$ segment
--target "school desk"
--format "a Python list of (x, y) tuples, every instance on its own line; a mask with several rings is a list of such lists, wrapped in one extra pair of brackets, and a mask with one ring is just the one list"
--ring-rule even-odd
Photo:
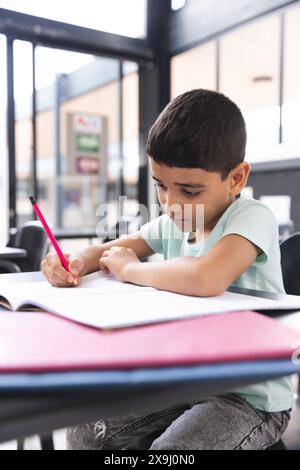
[[(35, 434), (47, 434), (54, 430), (76, 424), (95, 421), (101, 417), (105, 418), (132, 413), (144, 413), (151, 410), (172, 406), (187, 400), (195, 401), (204, 396), (221, 393), (234, 388), (300, 372), (300, 361), (293, 362), (289, 359), (273, 359), (186, 366), (151, 368), (137, 368), (129, 370), (73, 371), (41, 373), (0, 373), (0, 438), (2, 442)], [(42, 280), (42, 273), (2, 274), (0, 280), (16, 283)], [(278, 320), (300, 330), (300, 311), (276, 317)], [(262, 291), (255, 291), (247, 289), (239, 289), (239, 292), (254, 295), (263, 295)]]

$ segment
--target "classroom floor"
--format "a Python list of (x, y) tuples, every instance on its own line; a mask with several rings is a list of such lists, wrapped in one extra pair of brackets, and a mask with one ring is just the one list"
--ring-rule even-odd
[[(283, 441), (288, 450), (300, 450), (300, 396), (298, 396), (294, 407), (292, 413), (291, 420), (287, 429), (282, 438)], [(53, 434), (54, 444), (55, 450), (66, 450), (66, 429), (62, 429), (54, 432)], [(37, 436), (33, 436), (25, 439), (25, 450), (39, 450), (41, 449), (39, 437)], [(0, 450), (17, 450), (17, 442), (12, 440), (11, 442), (0, 444)], [(293, 377), (294, 382), (295, 390), (298, 390), (298, 383), (299, 377), (297, 376)]]

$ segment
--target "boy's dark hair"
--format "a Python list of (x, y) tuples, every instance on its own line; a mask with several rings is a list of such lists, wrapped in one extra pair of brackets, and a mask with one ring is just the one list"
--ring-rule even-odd
[(217, 92), (201, 89), (194, 89), (175, 98), (165, 107), (150, 130), (146, 148), (147, 154), (160, 164), (164, 164), (171, 167), (200, 168), (209, 171), (221, 173), (221, 178), (225, 179), (230, 171), (238, 164), (244, 160), (246, 141), (246, 126), (241, 111), (229, 98)]

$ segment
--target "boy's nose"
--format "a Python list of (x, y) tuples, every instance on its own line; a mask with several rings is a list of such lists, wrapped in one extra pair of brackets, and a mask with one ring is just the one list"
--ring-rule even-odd
[(170, 201), (166, 201), (165, 205), (165, 209), (170, 216), (173, 217), (178, 218), (182, 218), (183, 216), (183, 210), (180, 204), (176, 202)]
[(178, 204), (174, 198), (174, 196), (169, 193), (165, 195), (165, 204), (171, 211), (172, 209), (172, 207), (174, 207)]

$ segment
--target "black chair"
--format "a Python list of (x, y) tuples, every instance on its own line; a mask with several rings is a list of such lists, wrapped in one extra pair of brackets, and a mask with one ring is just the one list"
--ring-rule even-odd
[(0, 273), (17, 273), (21, 272), (21, 270), (19, 266), (14, 262), (8, 259), (4, 259), (6, 260), (0, 260)]
[(40, 265), (42, 261), (47, 253), (49, 246), (49, 242), (48, 237), (40, 223), (36, 221), (30, 221), (26, 223), (12, 235), (7, 244), (8, 247), (19, 248), (26, 250), (27, 254), (26, 258), (6, 260), (0, 261), (0, 272), (31, 272), (40, 270)]
[(280, 243), (281, 259), (281, 265), (282, 269), (283, 279), (285, 290), (287, 294), (300, 295), (300, 232), (296, 232), (286, 239)]
[[(0, 273), (17, 273), (21, 272), (21, 269), (17, 263), (16, 265), (15, 261), (12, 261), (11, 259), (1, 259), (0, 262)], [(13, 231), (10, 236), (9, 240), (6, 246), (12, 248), (16, 248), (15, 241), (16, 241), (17, 229), (13, 229)]]
[[(300, 295), (300, 232), (296, 232), (284, 240), (280, 243), (281, 261), (282, 272), (283, 278), (284, 287), (287, 294), (296, 295)], [(299, 385), (298, 394), (300, 394), (300, 378), (299, 381)]]
[[(284, 287), (287, 294), (296, 295), (300, 295), (300, 232), (296, 232), (286, 239), (280, 244), (281, 258), (281, 263), (283, 278)], [(299, 382), (299, 388), (298, 392), (300, 395), (300, 379)]]

